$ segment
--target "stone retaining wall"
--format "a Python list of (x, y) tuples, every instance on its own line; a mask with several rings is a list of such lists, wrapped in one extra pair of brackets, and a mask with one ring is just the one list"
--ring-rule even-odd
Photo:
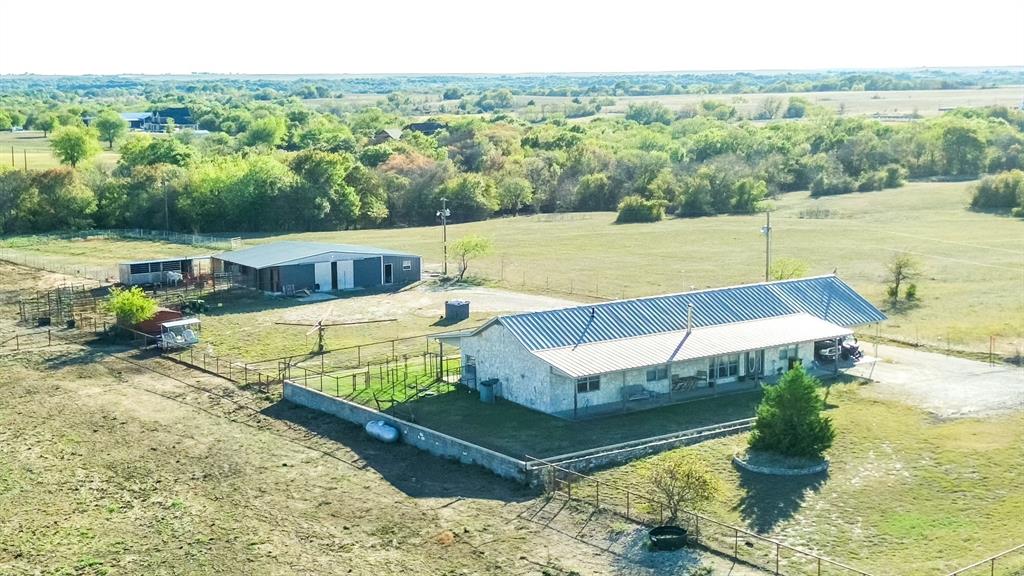
[(400, 433), (400, 441), (425, 451), (436, 456), (482, 467), (502, 477), (525, 483), (529, 481), (525, 462), (421, 426), (382, 413), (376, 410), (301, 386), (286, 380), (283, 384), (283, 397), (290, 402), (315, 410), (329, 414), (361, 426), (372, 420), (383, 420), (396, 427)]

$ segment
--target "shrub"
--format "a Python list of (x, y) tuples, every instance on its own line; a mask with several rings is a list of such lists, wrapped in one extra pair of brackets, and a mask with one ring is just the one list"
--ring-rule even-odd
[(820, 458), (833, 443), (835, 432), (830, 419), (821, 414), (825, 404), (816, 391), (821, 382), (808, 374), (800, 365), (787, 372), (776, 385), (765, 387), (764, 397), (756, 412), (756, 419), (753, 430), (749, 438), (749, 445), (751, 449), (779, 454), (785, 456), (808, 458)]
[(722, 488), (721, 481), (704, 462), (684, 448), (653, 459), (642, 473), (642, 482), (653, 499), (664, 504), (668, 523), (675, 521), (683, 511), (700, 511), (721, 494)]
[(917, 299), (917, 287), (915, 283), (910, 283), (907, 287), (905, 292), (905, 296), (906, 300), (911, 301)]
[(974, 187), (971, 202), (972, 209), (986, 209), (1009, 210), (1024, 206), (1024, 171), (1018, 170), (1014, 170), (986, 177)]
[(112, 288), (106, 305), (107, 311), (114, 315), (120, 324), (132, 326), (149, 319), (155, 316), (158, 308), (157, 303), (143, 291), (139, 286), (128, 289), (118, 288)]
[(855, 180), (844, 174), (828, 174), (822, 173), (813, 180), (810, 186), (811, 196), (822, 196), (842, 194), (852, 192), (857, 188), (857, 184)]
[(664, 216), (665, 202), (657, 200), (646, 200), (639, 196), (626, 196), (618, 206), (618, 216), (616, 220), (617, 223), (629, 223), (654, 222), (662, 220)]

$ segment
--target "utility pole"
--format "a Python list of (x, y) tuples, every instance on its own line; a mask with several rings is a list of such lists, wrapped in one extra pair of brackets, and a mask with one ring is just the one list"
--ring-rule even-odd
[(766, 214), (766, 224), (762, 227), (761, 231), (765, 236), (766, 241), (765, 250), (765, 280), (766, 282), (770, 280), (771, 244), (771, 238), (772, 228), (770, 220), (770, 210)]
[(164, 200), (165, 224), (165, 230), (170, 231), (169, 224), (168, 195), (167, 192), (167, 184), (166, 180), (162, 180), (162, 184)]
[(446, 207), (447, 198), (442, 198), (442, 208), (435, 214), (441, 218), (443, 233), (443, 276), (447, 277), (448, 273), (447, 266), (447, 239), (446, 228), (447, 220), (451, 214), (450, 210)]

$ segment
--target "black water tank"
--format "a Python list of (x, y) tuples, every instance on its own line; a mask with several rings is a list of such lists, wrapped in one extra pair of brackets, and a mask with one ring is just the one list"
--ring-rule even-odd
[(445, 306), (445, 319), (450, 322), (458, 322), (469, 318), (470, 311), (469, 308), (470, 302), (463, 300), (455, 300), (453, 301), (446, 301)]

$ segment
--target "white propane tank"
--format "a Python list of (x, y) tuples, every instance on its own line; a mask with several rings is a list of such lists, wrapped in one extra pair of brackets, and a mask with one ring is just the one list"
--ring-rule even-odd
[(365, 431), (372, 437), (386, 443), (394, 443), (398, 441), (400, 435), (399, 430), (395, 427), (382, 420), (373, 420), (365, 423)]

